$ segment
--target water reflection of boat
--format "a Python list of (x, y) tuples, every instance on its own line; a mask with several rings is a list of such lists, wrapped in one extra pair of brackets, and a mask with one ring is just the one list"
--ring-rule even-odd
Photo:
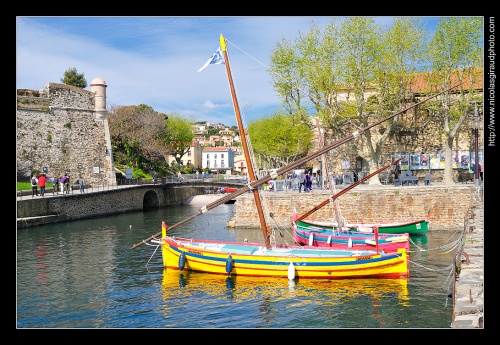
[(412, 243), (419, 246), (423, 245), (427, 245), (428, 243), (428, 237), (426, 236), (419, 236), (415, 237), (411, 237), (411, 243)]
[(401, 305), (408, 306), (409, 301), (408, 292), (408, 279), (342, 279), (338, 280), (324, 279), (297, 279), (292, 280), (270, 279), (263, 277), (254, 277), (235, 275), (230, 276), (216, 275), (208, 273), (188, 271), (181, 271), (173, 269), (164, 269), (163, 274), (162, 288), (164, 300), (195, 295), (220, 296), (230, 292), (232, 297), (240, 299), (253, 298), (257, 295), (271, 297), (275, 299), (284, 298), (289, 298), (292, 292), (296, 298), (314, 298), (319, 293), (327, 297), (321, 299), (332, 304), (342, 303), (346, 298), (369, 297), (375, 300), (382, 298), (397, 298)]

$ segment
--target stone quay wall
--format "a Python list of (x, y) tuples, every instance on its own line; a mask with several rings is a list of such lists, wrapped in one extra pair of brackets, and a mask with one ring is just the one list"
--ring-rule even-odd
[[(362, 185), (351, 190), (340, 196), (339, 201), (341, 215), (350, 223), (360, 223), (406, 221), (425, 218), (430, 210), (430, 230), (458, 230), (463, 229), (465, 217), (468, 209), (472, 206), (483, 207), (483, 188), (465, 184), (458, 184), (451, 186), (435, 186), (397, 187), (381, 186), (369, 187)], [(329, 191), (315, 191), (311, 193), (285, 192), (265, 192), (263, 205), (267, 204), (269, 209), (265, 214), (273, 213), (274, 218), (279, 225), (289, 228), (294, 209), (299, 217), (331, 197)], [(238, 228), (260, 228), (260, 223), (255, 205), (253, 193), (246, 193), (236, 198), (236, 209), (233, 218), (229, 221), (228, 226)], [(314, 220), (333, 221), (333, 203), (330, 202), (306, 218)], [(270, 220), (266, 220), (268, 225), (272, 224)]]

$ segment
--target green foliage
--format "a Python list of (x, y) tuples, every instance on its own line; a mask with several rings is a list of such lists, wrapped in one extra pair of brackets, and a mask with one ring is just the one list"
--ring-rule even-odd
[(70, 85), (78, 87), (83, 88), (87, 87), (87, 82), (85, 78), (84, 77), (84, 73), (79, 74), (76, 68), (70, 68), (64, 72), (64, 76), (59, 80), (63, 83), (67, 85)]
[(47, 141), (50, 142), (52, 141), (52, 139), (51, 135), (47, 135)]
[[(475, 102), (483, 102), (482, 95), (477, 95), (475, 85), (482, 77), (483, 53), (483, 25), (481, 17), (447, 17), (441, 19), (437, 26), (436, 31), (428, 47), (428, 57), (432, 65), (432, 72), (428, 81), (430, 90), (440, 90), (454, 86), (460, 81), (464, 83), (454, 90), (460, 91), (461, 96), (458, 101), (453, 97), (442, 97), (428, 104), (427, 108), (431, 114), (437, 114), (435, 122), (437, 127), (442, 129), (446, 152), (453, 151), (453, 143), (462, 126), (467, 124), (466, 119), (472, 116)], [(446, 164), (442, 180), (447, 184), (453, 184), (453, 172), (452, 163)]]
[(312, 132), (306, 123), (298, 122), (293, 115), (275, 114), (270, 117), (254, 121), (249, 124), (248, 130), (255, 156), (259, 156), (261, 160), (267, 161), (267, 168), (279, 168), (288, 164), (306, 155), (312, 147)]
[(194, 135), (192, 131), (192, 126), (195, 122), (191, 119), (181, 117), (178, 113), (173, 113), (168, 115), (167, 127), (162, 137), (164, 146), (169, 148), (169, 153), (176, 158), (177, 162), (180, 163), (180, 158), (188, 152), (191, 146)]
[(133, 170), (132, 176), (134, 179), (147, 178), (151, 177), (140, 169), (136, 168), (134, 169)]
[(71, 129), (72, 125), (71, 126), (71, 122), (68, 122), (64, 124), (64, 128), (65, 127), (69, 129)]

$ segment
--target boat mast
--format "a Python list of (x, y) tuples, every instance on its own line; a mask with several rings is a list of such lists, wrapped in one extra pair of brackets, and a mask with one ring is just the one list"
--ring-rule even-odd
[[(234, 108), (239, 131), (242, 145), (247, 165), (248, 175), (251, 183), (256, 180), (256, 179), (247, 143), (247, 133), (243, 125), (240, 112), (239, 106), (234, 87), (231, 71), (226, 48), (226, 42), (222, 34), (220, 36), (220, 46), (223, 53), (226, 69), (230, 89)], [(262, 205), (258, 189), (254, 188), (251, 188), (253, 193), (259, 217), (261, 229), (265, 240), (266, 248), (271, 250), (271, 246), (269, 237), (271, 233), (268, 230), (266, 223)]]

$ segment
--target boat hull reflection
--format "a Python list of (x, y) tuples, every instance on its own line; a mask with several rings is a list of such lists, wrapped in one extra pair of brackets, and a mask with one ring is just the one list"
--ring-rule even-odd
[(313, 280), (297, 278), (293, 280), (281, 279), (269, 279), (265, 277), (231, 276), (215, 275), (208, 273), (188, 271), (181, 271), (173, 269), (164, 269), (163, 274), (162, 289), (165, 302), (171, 298), (203, 294), (209, 296), (219, 296), (230, 292), (233, 298), (255, 298), (256, 294), (276, 298), (289, 298), (291, 293), (296, 298), (315, 298), (319, 292), (326, 297), (321, 300), (333, 304), (342, 303), (347, 298), (370, 297), (376, 300), (383, 298), (397, 298), (400, 305), (409, 306), (408, 285), (408, 279), (378, 279), (372, 278), (362, 279), (344, 279), (340, 280), (318, 279)]

